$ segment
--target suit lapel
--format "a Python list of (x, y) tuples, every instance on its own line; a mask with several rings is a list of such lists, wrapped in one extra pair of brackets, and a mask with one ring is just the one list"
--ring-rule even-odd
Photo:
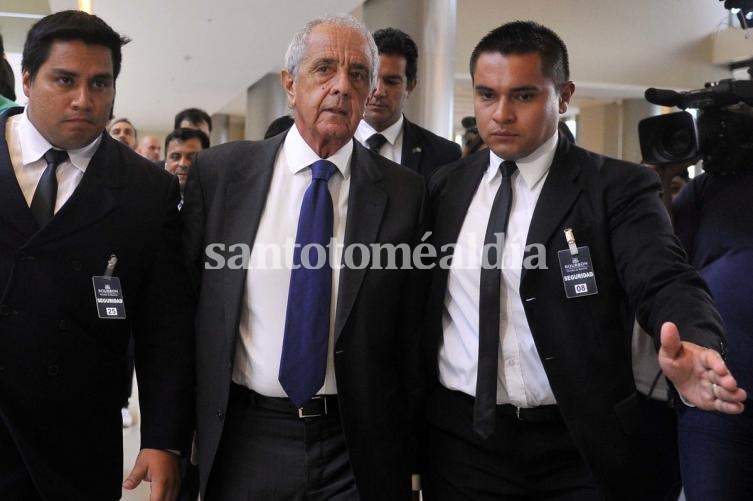
[[(354, 140), (354, 147), (351, 163), (351, 180), (344, 243), (345, 249), (354, 244), (362, 244), (367, 246), (377, 241), (378, 232), (388, 200), (388, 193), (381, 187), (382, 175), (379, 165), (369, 155), (366, 149)], [(347, 268), (344, 263), (340, 273), (335, 324), (335, 339), (338, 339), (348, 318), (367, 271), (365, 267), (358, 269)], [(353, 261), (359, 262), (356, 256)]]
[(101, 142), (90, 162), (79, 184), (71, 196), (50, 221), (33, 239), (30, 243), (35, 245), (58, 239), (68, 234), (75, 232), (100, 220), (118, 207), (117, 195), (125, 184), (124, 169), (125, 161), (118, 150), (117, 143), (108, 135), (103, 133)]
[[(227, 179), (224, 227), (222, 238), (227, 250), (231, 245), (240, 244), (253, 245), (265, 205), (273, 173), (276, 154), (285, 136), (284, 134), (275, 140), (254, 146), (246, 152), (244, 161), (233, 166), (235, 170)], [(229, 346), (233, 346), (239, 323), (241, 297), (243, 297), (247, 271), (244, 267), (235, 270), (225, 265), (224, 270), (225, 312), (227, 330), (226, 334)]]
[[(560, 139), (556, 154), (534, 211), (527, 239), (527, 246), (533, 244), (546, 244), (558, 228), (561, 222), (567, 216), (582, 190), (576, 181), (581, 171), (574, 150), (568, 141)], [(527, 271), (524, 267), (522, 271), (521, 282), (525, 278)], [(524, 259), (531, 255), (531, 251), (526, 251)], [(562, 242), (564, 248), (564, 236)]]
[(401, 164), (417, 172), (419, 171), (419, 165), (422, 153), (422, 145), (419, 143), (418, 138), (415, 133), (413, 125), (408, 120), (404, 118), (403, 127), (403, 142), (401, 154)]
[(14, 231), (18, 233), (20, 241), (27, 241), (38, 229), (37, 225), (27, 204), (20, 187), (12, 165), (8, 145), (6, 141), (6, 124), (9, 117), (24, 111), (22, 107), (8, 109), (0, 115), (0, 194), (0, 218), (4, 231)]
[[(453, 171), (445, 180), (443, 189), (433, 196), (432, 202), (434, 223), (433, 228), (432, 242), (438, 253), (438, 260), (443, 258), (447, 253), (451, 255), (460, 233), (469, 207), (475, 193), (488, 166), (489, 152), (485, 150), (477, 153), (467, 158), (463, 165)], [(432, 302), (443, 301), (448, 279), (449, 267), (436, 266), (433, 280), (436, 286), (432, 288)], [(442, 253), (442, 248), (446, 245), (450, 245), (449, 249)]]
[(471, 201), (488, 166), (489, 154), (488, 149), (467, 158), (462, 166), (454, 170), (446, 179), (444, 188), (436, 194), (432, 203), (434, 207), (434, 242), (437, 247), (447, 244), (452, 244), (456, 243)]

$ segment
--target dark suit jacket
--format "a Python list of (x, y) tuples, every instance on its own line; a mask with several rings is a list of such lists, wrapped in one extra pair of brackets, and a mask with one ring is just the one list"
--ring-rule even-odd
[[(193, 301), (181, 251), (180, 228), (177, 209), (178, 187), (175, 177), (155, 169), (151, 163), (105, 134), (76, 191), (48, 224), (39, 231), (15, 177), (5, 141), (6, 113), (0, 116), (0, 386), (0, 427), (5, 427), (15, 443), (34, 482), (45, 499), (120, 500), (123, 469), (120, 389), (125, 385), (123, 370), (129, 336), (133, 333), (141, 408), (141, 447), (149, 448), (188, 450), (192, 428), (193, 356), (192, 329)], [(123, 287), (127, 320), (98, 319), (91, 276), (101, 276), (111, 253), (119, 258), (114, 272)], [(17, 456), (7, 449), (0, 451), (4, 458)], [(11, 114), (21, 112), (23, 108), (13, 108)]]
[(403, 143), (401, 155), (401, 164), (410, 168), (421, 174), (427, 179), (441, 166), (457, 160), (461, 157), (462, 151), (459, 145), (435, 134), (405, 119), (403, 125)]
[[(420, 281), (412, 280), (413, 271), (405, 269), (341, 269), (336, 317), (335, 369), (341, 418), (359, 494), (364, 501), (409, 499), (410, 481), (406, 438), (409, 422), (418, 410), (417, 398), (421, 389), (417, 329), (419, 292), (413, 291)], [(279, 135), (264, 141), (230, 143), (199, 152), (190, 171), (182, 214), (189, 257), (202, 272), (197, 320), (198, 440), (201, 488), (204, 492), (223, 429), (223, 421), (227, 407), (246, 271), (242, 269), (202, 269), (204, 264), (217, 265), (206, 257), (205, 246), (217, 242), (228, 246), (239, 243), (253, 245), (271, 180), (275, 158), (285, 136)], [(422, 235), (426, 183), (420, 176), (366, 150), (354, 140), (344, 245), (382, 243), (414, 245)], [(225, 259), (239, 253), (225, 251)], [(357, 251), (353, 263), (361, 262)]]
[[(641, 413), (631, 370), (631, 332), (635, 313), (646, 331), (657, 335), (664, 320), (676, 322), (684, 339), (719, 349), (723, 329), (704, 282), (687, 263), (659, 198), (658, 176), (646, 168), (594, 154), (561, 140), (533, 215), (526, 244), (542, 243), (546, 250), (546, 269), (524, 269), (519, 290), (532, 334), (546, 374), (572, 437), (607, 495), (619, 499), (641, 499), (645, 462), (637, 451), (652, 449), (641, 432), (646, 418)], [(431, 181), (430, 198), (434, 213), (434, 243), (437, 247), (456, 242), (471, 200), (489, 161), (488, 149), (441, 169)], [(556, 251), (567, 249), (563, 229), (572, 228), (578, 245), (590, 248), (599, 294), (567, 300)], [(442, 310), (449, 271), (436, 268), (431, 288), (426, 325), (427, 361), (436, 382), (438, 349), (442, 336)], [(430, 413), (441, 427), (442, 413)], [(527, 249), (525, 259), (536, 254)]]

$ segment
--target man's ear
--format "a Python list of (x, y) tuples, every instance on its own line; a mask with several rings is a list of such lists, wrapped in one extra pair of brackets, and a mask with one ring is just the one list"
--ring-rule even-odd
[(410, 95), (415, 88), (417, 84), (417, 79), (415, 79), (411, 82), (408, 82), (407, 89), (408, 95)]
[(29, 97), (32, 81), (31, 75), (30, 74), (28, 70), (24, 70), (22, 74), (22, 83), (23, 91), (26, 97), (28, 98)]
[(292, 74), (287, 71), (288, 70), (283, 69), (280, 74), (280, 78), (282, 86), (287, 96), (288, 106), (291, 110), (294, 106), (295, 100), (294, 79)]
[(562, 87), (560, 91), (559, 100), (559, 113), (561, 114), (566, 112), (568, 108), (569, 103), (575, 91), (575, 87), (573, 81), (567, 81)]

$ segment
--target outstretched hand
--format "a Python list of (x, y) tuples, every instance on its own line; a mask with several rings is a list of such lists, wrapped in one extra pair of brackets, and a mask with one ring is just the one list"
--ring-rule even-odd
[(747, 397), (745, 390), (738, 387), (736, 381), (718, 352), (689, 342), (682, 341), (676, 325), (666, 321), (661, 327), (661, 345), (658, 355), (658, 361), (663, 372), (686, 401), (703, 410), (713, 410), (730, 414), (742, 413), (744, 407), (743, 403)]

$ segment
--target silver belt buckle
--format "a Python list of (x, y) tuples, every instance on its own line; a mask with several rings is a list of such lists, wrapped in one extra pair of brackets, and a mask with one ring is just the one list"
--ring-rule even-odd
[(521, 415), (520, 417), (521, 407), (516, 406), (516, 416), (517, 420), (521, 421)]
[(304, 412), (304, 408), (302, 407), (298, 409), (298, 417), (302, 419), (305, 418), (310, 418), (319, 417), (327, 415), (328, 411), (327, 406), (327, 400), (324, 395), (316, 395), (310, 400), (323, 400), (324, 406), (324, 413), (306, 414)]

